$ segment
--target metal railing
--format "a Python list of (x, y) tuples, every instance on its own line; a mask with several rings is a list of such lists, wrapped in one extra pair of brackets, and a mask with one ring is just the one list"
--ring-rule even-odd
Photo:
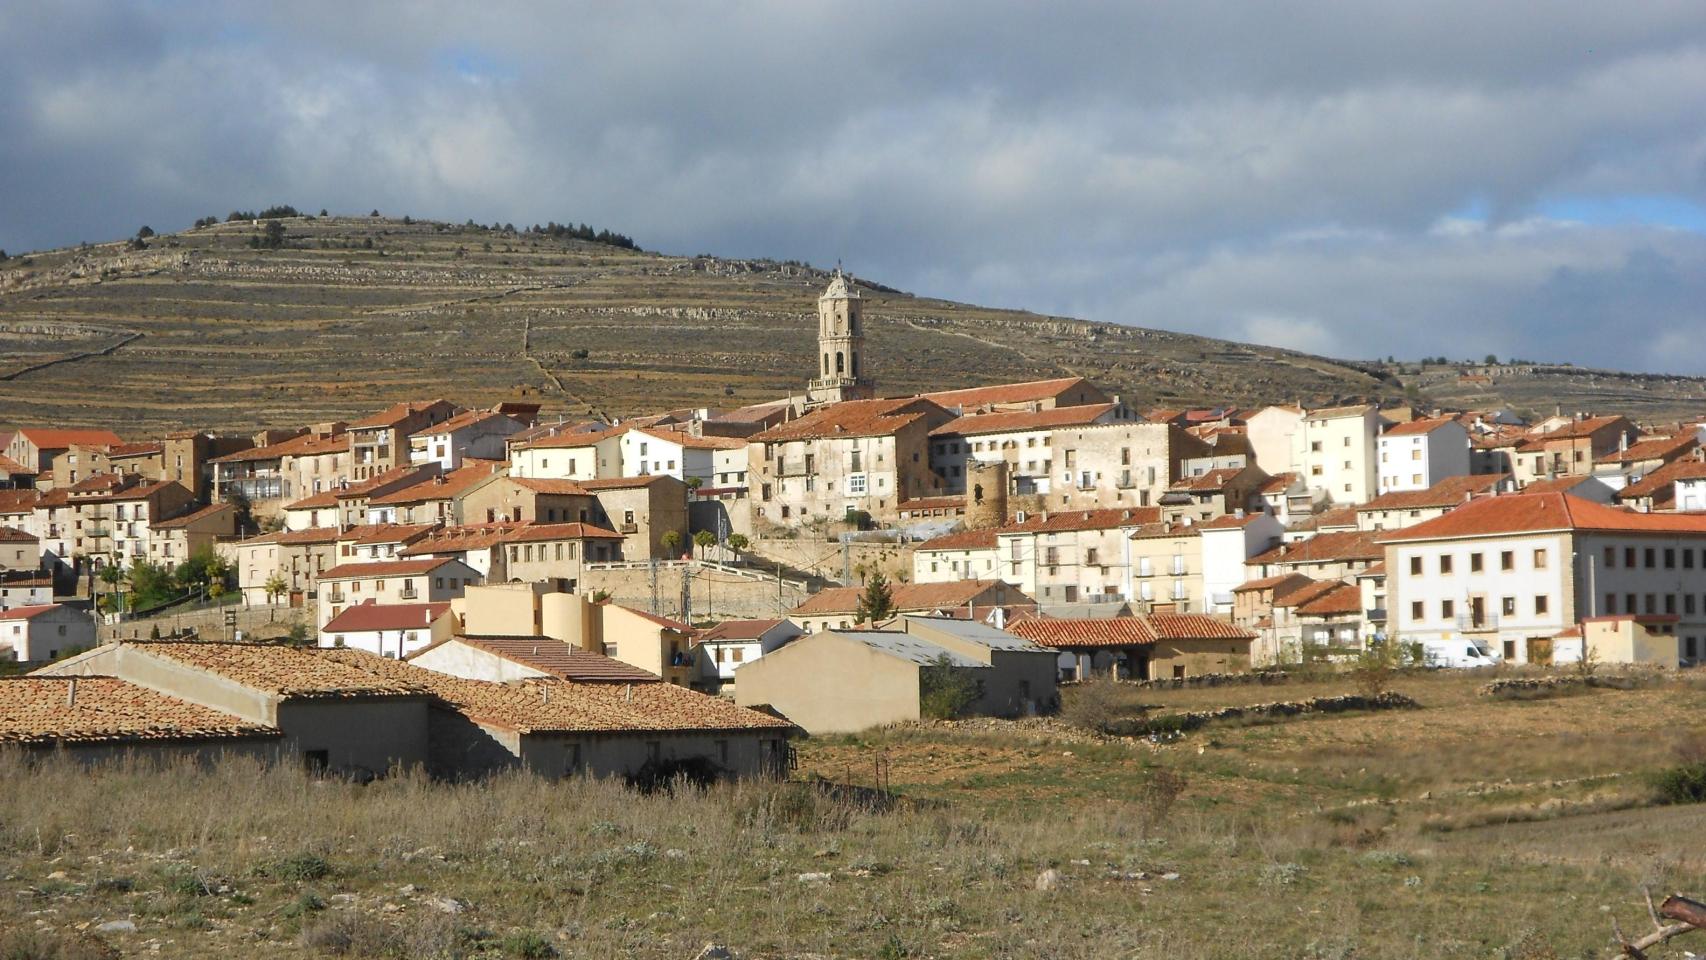
[(1478, 616), (1472, 613), (1456, 616), (1457, 630), (1467, 632), (1496, 630), (1499, 626), (1499, 615), (1494, 613), (1484, 613)]

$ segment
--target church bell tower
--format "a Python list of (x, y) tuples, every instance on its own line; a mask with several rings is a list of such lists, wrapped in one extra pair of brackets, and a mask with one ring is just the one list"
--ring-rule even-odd
[(874, 384), (868, 373), (863, 331), (862, 298), (853, 284), (838, 267), (827, 288), (818, 300), (818, 376), (809, 383), (808, 396), (810, 404), (816, 405), (874, 397)]

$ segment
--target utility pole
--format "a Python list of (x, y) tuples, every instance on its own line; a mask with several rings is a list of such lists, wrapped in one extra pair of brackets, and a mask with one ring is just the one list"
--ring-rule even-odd
[(691, 625), (691, 569), (689, 565), (683, 564), (680, 600), (681, 598), (681, 621)]

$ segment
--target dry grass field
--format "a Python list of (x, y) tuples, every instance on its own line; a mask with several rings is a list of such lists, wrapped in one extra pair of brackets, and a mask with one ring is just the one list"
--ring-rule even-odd
[[(1396, 684), (1420, 709), (1205, 727), (1169, 744), (1098, 737), (1058, 719), (905, 726), (854, 737), (803, 740), (796, 781), (639, 797), (610, 782), (547, 783), (520, 777), (469, 785), (434, 784), (405, 775), (362, 787), (240, 767), (164, 772), (0, 763), (0, 956), (347, 957), (692, 957), (708, 940), (726, 943), (741, 957), (1082, 957), (1539, 958), (1607, 956), (1613, 916), (1629, 931), (1647, 928), (1640, 890), (1706, 890), (1705, 806), (1656, 806), (1652, 774), (1677, 763), (1677, 746), (1700, 734), (1706, 684), (1673, 680), (1630, 690), (1595, 689), (1541, 699), (1497, 700), (1475, 694), (1485, 677), (1418, 675)], [(1118, 710), (1151, 714), (1349, 692), (1348, 680), (1331, 678), (1265, 686), (1120, 692)], [(869, 785), (883, 775), (900, 799), (891, 809), (872, 809), (824, 794), (807, 783), (814, 776)], [(1055, 869), (1054, 889), (1038, 890), (1037, 878)]]

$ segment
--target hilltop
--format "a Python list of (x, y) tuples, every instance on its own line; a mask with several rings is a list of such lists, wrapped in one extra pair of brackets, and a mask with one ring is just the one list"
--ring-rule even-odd
[[(12, 424), (100, 423), (137, 436), (188, 426), (228, 430), (355, 417), (393, 400), (443, 395), (471, 405), (527, 397), (544, 404), (546, 415), (614, 417), (685, 406), (738, 406), (800, 390), (813, 371), (814, 302), (828, 274), (800, 263), (664, 255), (573, 235), (377, 217), (301, 217), (209, 223), (182, 232), (13, 257), (0, 265), (0, 409)], [(1391, 368), (1185, 334), (976, 306), (911, 295), (863, 278), (872, 368), (881, 392), (891, 394), (1076, 374), (1103, 384), (1137, 406), (1402, 398), (1405, 386)], [(1662, 381), (1610, 392), (1631, 414), (1669, 415), (1700, 388), (1699, 381)], [(1552, 405), (1589, 397), (1564, 377)], [(269, 221), (284, 227), (276, 249), (265, 241)]]

